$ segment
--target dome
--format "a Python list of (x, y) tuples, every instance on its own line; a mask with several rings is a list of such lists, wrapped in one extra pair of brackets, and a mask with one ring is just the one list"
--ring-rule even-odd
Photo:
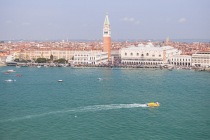
[(144, 44), (140, 43), (139, 45), (138, 43), (138, 47), (144, 47)]
[(154, 45), (150, 42), (148, 43), (147, 43), (146, 47), (154, 47)]

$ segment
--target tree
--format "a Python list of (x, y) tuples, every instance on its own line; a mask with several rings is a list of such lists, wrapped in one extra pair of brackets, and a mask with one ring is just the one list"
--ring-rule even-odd
[(36, 62), (39, 63), (46, 63), (46, 58), (37, 58)]
[(61, 63), (63, 64), (67, 62), (68, 61), (63, 58), (61, 58), (57, 60), (54, 60), (54, 62)]
[(19, 62), (19, 59), (17, 58), (13, 60), (16, 62)]
[(51, 53), (50, 58), (50, 60), (53, 61), (53, 55)]
[(51, 62), (51, 59), (46, 59), (46, 63), (47, 61), (48, 63)]

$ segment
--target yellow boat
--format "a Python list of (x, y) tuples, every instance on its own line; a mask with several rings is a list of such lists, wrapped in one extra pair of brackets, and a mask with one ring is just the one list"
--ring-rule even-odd
[(151, 102), (146, 104), (148, 105), (146, 106), (151, 107), (159, 107), (160, 106), (159, 102)]

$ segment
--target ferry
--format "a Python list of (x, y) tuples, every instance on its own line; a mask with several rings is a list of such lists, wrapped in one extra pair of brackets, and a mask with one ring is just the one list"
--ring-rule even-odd
[(146, 106), (151, 107), (159, 107), (160, 106), (159, 102), (151, 102), (146, 104), (148, 105)]

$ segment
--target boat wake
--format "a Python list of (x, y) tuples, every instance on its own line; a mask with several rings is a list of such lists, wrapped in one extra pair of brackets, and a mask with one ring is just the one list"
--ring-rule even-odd
[(135, 103), (133, 104), (118, 104), (102, 105), (97, 105), (81, 107), (65, 110), (53, 111), (45, 113), (32, 115), (28, 115), (26, 116), (13, 118), (5, 120), (0, 120), (0, 123), (9, 122), (19, 121), (27, 119), (31, 119), (35, 118), (42, 117), (50, 115), (62, 114), (67, 113), (72, 113), (89, 112), (94, 112), (107, 110), (120, 109), (126, 109), (142, 107), (147, 107), (147, 105), (145, 104), (139, 104)]

